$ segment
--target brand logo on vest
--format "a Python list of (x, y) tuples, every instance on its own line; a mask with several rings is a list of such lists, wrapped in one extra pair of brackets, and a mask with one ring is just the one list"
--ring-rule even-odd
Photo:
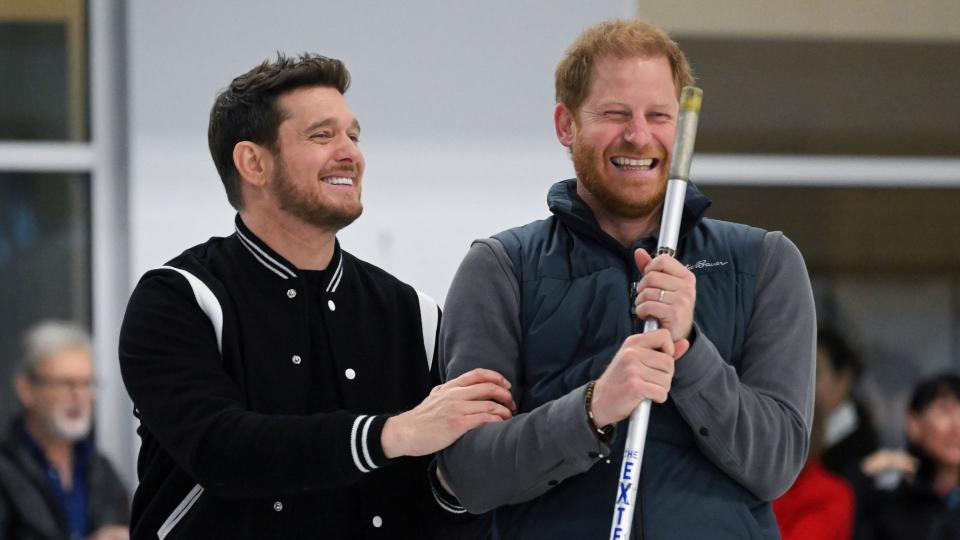
[(705, 260), (701, 260), (696, 263), (685, 265), (688, 270), (694, 270), (722, 266), (729, 264), (727, 261), (719, 261), (709, 262)]

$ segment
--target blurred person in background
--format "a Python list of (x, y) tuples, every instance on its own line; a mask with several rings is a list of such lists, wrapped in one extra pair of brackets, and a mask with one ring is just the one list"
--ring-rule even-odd
[(908, 406), (906, 429), (908, 457), (896, 452), (882, 451), (868, 457), (864, 462), (863, 471), (869, 475), (879, 476), (890, 470), (901, 472), (899, 484), (891, 490), (880, 489), (870, 500), (858, 523), (857, 540), (943, 540), (960, 538), (960, 377), (952, 373), (945, 373), (921, 381), (915, 388)]
[(14, 387), (23, 411), (12, 423), (0, 445), (0, 540), (122, 540), (128, 538), (129, 504), (127, 491), (109, 462), (94, 447), (91, 428), (93, 411), (94, 369), (89, 336), (81, 328), (69, 323), (46, 320), (29, 329), (23, 338), (23, 352)]
[(825, 326), (818, 329), (816, 364), (816, 378), (815, 413), (821, 424), (819, 462), (825, 471), (841, 476), (854, 491), (854, 524), (863, 521), (860, 517), (873, 493), (873, 479), (860, 472), (860, 465), (865, 457), (879, 448), (879, 438), (868, 409), (853, 397), (853, 391), (862, 372), (863, 366), (859, 352), (841, 332), (834, 327)]
[(852, 391), (862, 371), (862, 364), (859, 354), (840, 333), (830, 328), (819, 328), (817, 344), (816, 390), (815, 405), (818, 413), (824, 422), (821, 462), (826, 469), (850, 479), (855, 475), (861, 461), (879, 447), (878, 436), (866, 407), (853, 398)]
[(819, 408), (815, 406), (808, 459), (795, 482), (783, 496), (772, 502), (782, 540), (848, 540), (852, 537), (854, 524), (855, 498), (853, 489), (845, 479), (825, 467), (822, 461), (822, 446), (824, 431), (823, 417)]

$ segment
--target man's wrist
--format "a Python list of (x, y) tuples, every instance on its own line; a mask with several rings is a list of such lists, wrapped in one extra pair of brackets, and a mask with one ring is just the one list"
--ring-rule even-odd
[(604, 424), (602, 420), (598, 420), (593, 411), (593, 397), (597, 381), (596, 380), (588, 382), (585, 392), (585, 400), (584, 405), (587, 416), (588, 423), (600, 441), (606, 444), (610, 444), (614, 431), (614, 427), (612, 423)]
[(429, 482), (434, 498), (440, 507), (450, 513), (455, 514), (464, 514), (467, 512), (446, 482), (439, 469), (439, 464), (435, 458), (428, 467)]
[(388, 417), (381, 433), (381, 445), (386, 458), (391, 459), (405, 455), (405, 451), (403, 447), (403, 429), (402, 420), (399, 415)]

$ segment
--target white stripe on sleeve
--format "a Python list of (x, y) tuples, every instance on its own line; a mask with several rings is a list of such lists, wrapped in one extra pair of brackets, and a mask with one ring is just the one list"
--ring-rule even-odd
[(223, 313), (221, 305), (209, 287), (198, 278), (188, 271), (178, 268), (170, 266), (163, 266), (159, 269), (164, 269), (176, 271), (186, 279), (192, 290), (198, 304), (201, 309), (207, 316), (213, 325), (217, 342), (218, 348), (222, 356)]

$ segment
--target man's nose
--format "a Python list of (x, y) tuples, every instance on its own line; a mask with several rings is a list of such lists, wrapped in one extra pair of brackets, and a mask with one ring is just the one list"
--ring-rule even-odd
[(345, 162), (360, 163), (364, 158), (356, 141), (347, 135), (343, 135), (338, 138), (337, 145), (334, 154), (334, 159), (339, 162)]
[(650, 128), (648, 123), (643, 115), (636, 115), (628, 125), (624, 135), (625, 140), (637, 146), (643, 146), (647, 144), (651, 137)]

